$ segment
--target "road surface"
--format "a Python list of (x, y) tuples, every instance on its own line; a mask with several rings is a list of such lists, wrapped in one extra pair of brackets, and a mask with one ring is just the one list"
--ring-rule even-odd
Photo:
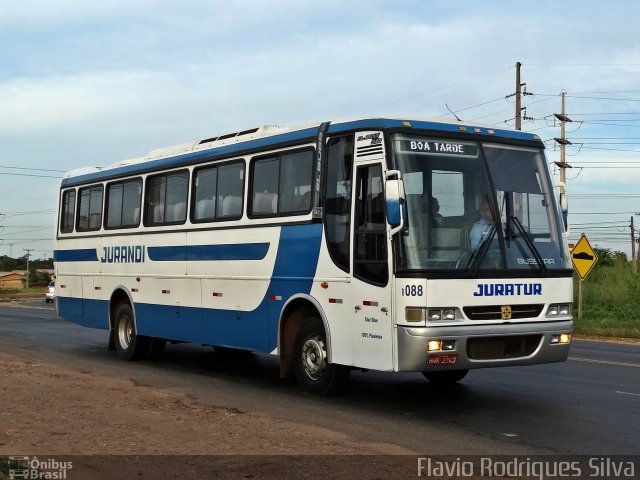
[(624, 344), (574, 340), (568, 363), (471, 371), (460, 384), (450, 389), (439, 389), (415, 373), (354, 372), (349, 388), (341, 396), (325, 398), (302, 394), (295, 383), (278, 379), (278, 363), (274, 357), (259, 355), (220, 355), (210, 348), (194, 345), (169, 345), (163, 361), (123, 362), (106, 349), (106, 332), (84, 328), (56, 317), (53, 307), (38, 299), (18, 307), (0, 306), (0, 349), (31, 353), (41, 362), (45, 361), (134, 380), (141, 384), (181, 390), (203, 403), (265, 413), (274, 417), (313, 425), (371, 441), (395, 445), (410, 452), (447, 455), (476, 454), (534, 454), (637, 455), (640, 429), (640, 344)]

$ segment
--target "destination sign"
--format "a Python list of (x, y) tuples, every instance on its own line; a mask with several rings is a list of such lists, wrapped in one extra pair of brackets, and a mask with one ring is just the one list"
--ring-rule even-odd
[(401, 152), (408, 153), (422, 153), (438, 155), (450, 155), (476, 157), (478, 156), (478, 144), (449, 141), (418, 139), (403, 139), (398, 140), (396, 144)]

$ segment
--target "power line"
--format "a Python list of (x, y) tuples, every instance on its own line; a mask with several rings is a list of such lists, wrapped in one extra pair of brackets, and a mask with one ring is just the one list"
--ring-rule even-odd
[(38, 231), (53, 229), (55, 227), (51, 226), (46, 226), (48, 227), (43, 227), (27, 230), (11, 233), (3, 233), (3, 236), (7, 237), (9, 236), (16, 235)]
[(54, 239), (52, 238), (42, 238), (38, 239), (26, 238), (14, 238), (10, 239), (13, 241), (28, 242), (34, 242), (51, 241)]
[(575, 194), (571, 196), (574, 198), (590, 198), (603, 197), (607, 198), (612, 197), (622, 197), (633, 198), (640, 197), (640, 194), (628, 193), (590, 193), (588, 194)]
[(627, 152), (636, 153), (640, 153), (640, 150), (628, 149), (609, 148), (599, 147), (594, 147), (584, 146), (580, 148), (582, 148), (586, 150), (591, 150), (612, 151)]
[(575, 116), (580, 116), (601, 115), (640, 115), (640, 112), (593, 112), (589, 113), (569, 113), (566, 115)]
[(49, 213), (53, 213), (56, 211), (53, 209), (46, 209), (48, 210), (43, 210), (27, 212), (0, 212), (0, 216), (1, 214), (5, 219), (17, 216), (21, 216), (32, 215)]
[(65, 173), (66, 171), (64, 170), (46, 169), (30, 167), (18, 167), (14, 166), (0, 165), (0, 168), (11, 169), (22, 170), (39, 171), (54, 172)]
[[(497, 101), (504, 100), (504, 96), (499, 98), (487, 101), (468, 107), (467, 107), (460, 109), (454, 110), (453, 113), (457, 113), (461, 112), (489, 104)], [(451, 112), (447, 112), (449, 113), (437, 116), (437, 118), (445, 117), (449, 115)]]
[(632, 215), (637, 212), (569, 212), (569, 216), (576, 215)]
[(52, 176), (46, 175), (26, 174), (16, 173), (0, 172), (0, 177), (1, 175), (14, 176), (32, 177), (47, 178), (54, 178), (59, 179), (64, 177), (61, 176)]

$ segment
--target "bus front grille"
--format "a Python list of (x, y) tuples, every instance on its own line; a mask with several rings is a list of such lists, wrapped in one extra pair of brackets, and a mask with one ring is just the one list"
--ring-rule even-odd
[[(482, 306), (464, 307), (463, 310), (466, 316), (471, 320), (498, 320), (502, 319), (502, 305), (493, 305), (491, 306)], [(527, 304), (523, 305), (510, 305), (511, 313), (510, 319), (537, 318), (543, 310), (544, 305), (542, 304)]]
[(522, 336), (511, 336), (480, 338), (470, 338), (467, 342), (467, 353), (469, 359), (476, 360), (489, 360), (528, 357), (537, 349), (542, 339), (542, 335), (524, 335)]

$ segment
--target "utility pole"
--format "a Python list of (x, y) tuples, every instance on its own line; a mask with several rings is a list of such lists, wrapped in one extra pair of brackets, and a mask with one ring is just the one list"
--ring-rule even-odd
[(521, 110), (521, 85), (522, 87), (520, 76), (521, 62), (516, 62), (516, 78), (515, 101), (515, 126), (516, 130), (521, 130), (522, 117)]
[(560, 124), (560, 137), (554, 138), (560, 149), (560, 162), (553, 162), (560, 168), (560, 195), (561, 205), (563, 205), (563, 215), (566, 227), (567, 223), (565, 206), (568, 204), (566, 184), (566, 168), (573, 168), (568, 164), (566, 162), (566, 146), (573, 143), (566, 138), (566, 133), (565, 124), (572, 121), (566, 114), (566, 108), (565, 99), (566, 93), (563, 89), (561, 93), (561, 113), (554, 114), (555, 118), (559, 120)]
[[(515, 126), (516, 130), (522, 130), (522, 120), (533, 120), (533, 118), (526, 116), (526, 107), (522, 107), (522, 96), (530, 96), (535, 94), (526, 91), (526, 83), (521, 82), (521, 62), (516, 62), (516, 84), (515, 93), (506, 96), (505, 98), (515, 97)], [(523, 92), (522, 87), (525, 87)]]
[(26, 252), (28, 253), (26, 254), (27, 260), (27, 272), (26, 287), (29, 288), (29, 261), (31, 253), (34, 250), (32, 249), (22, 249)]
[(553, 114), (560, 121), (560, 137), (553, 139), (559, 144), (560, 152), (560, 162), (555, 164), (560, 168), (560, 181), (564, 184), (566, 179), (565, 174), (565, 168), (572, 168), (566, 162), (566, 146), (572, 144), (572, 142), (566, 139), (566, 135), (565, 124), (572, 121), (566, 114), (566, 106), (565, 101), (566, 91), (561, 91), (561, 114)]
[(636, 241), (635, 238), (634, 219), (633, 214), (630, 218), (631, 242), (631, 259), (632, 271), (635, 275), (636, 271), (636, 256), (635, 245)]

